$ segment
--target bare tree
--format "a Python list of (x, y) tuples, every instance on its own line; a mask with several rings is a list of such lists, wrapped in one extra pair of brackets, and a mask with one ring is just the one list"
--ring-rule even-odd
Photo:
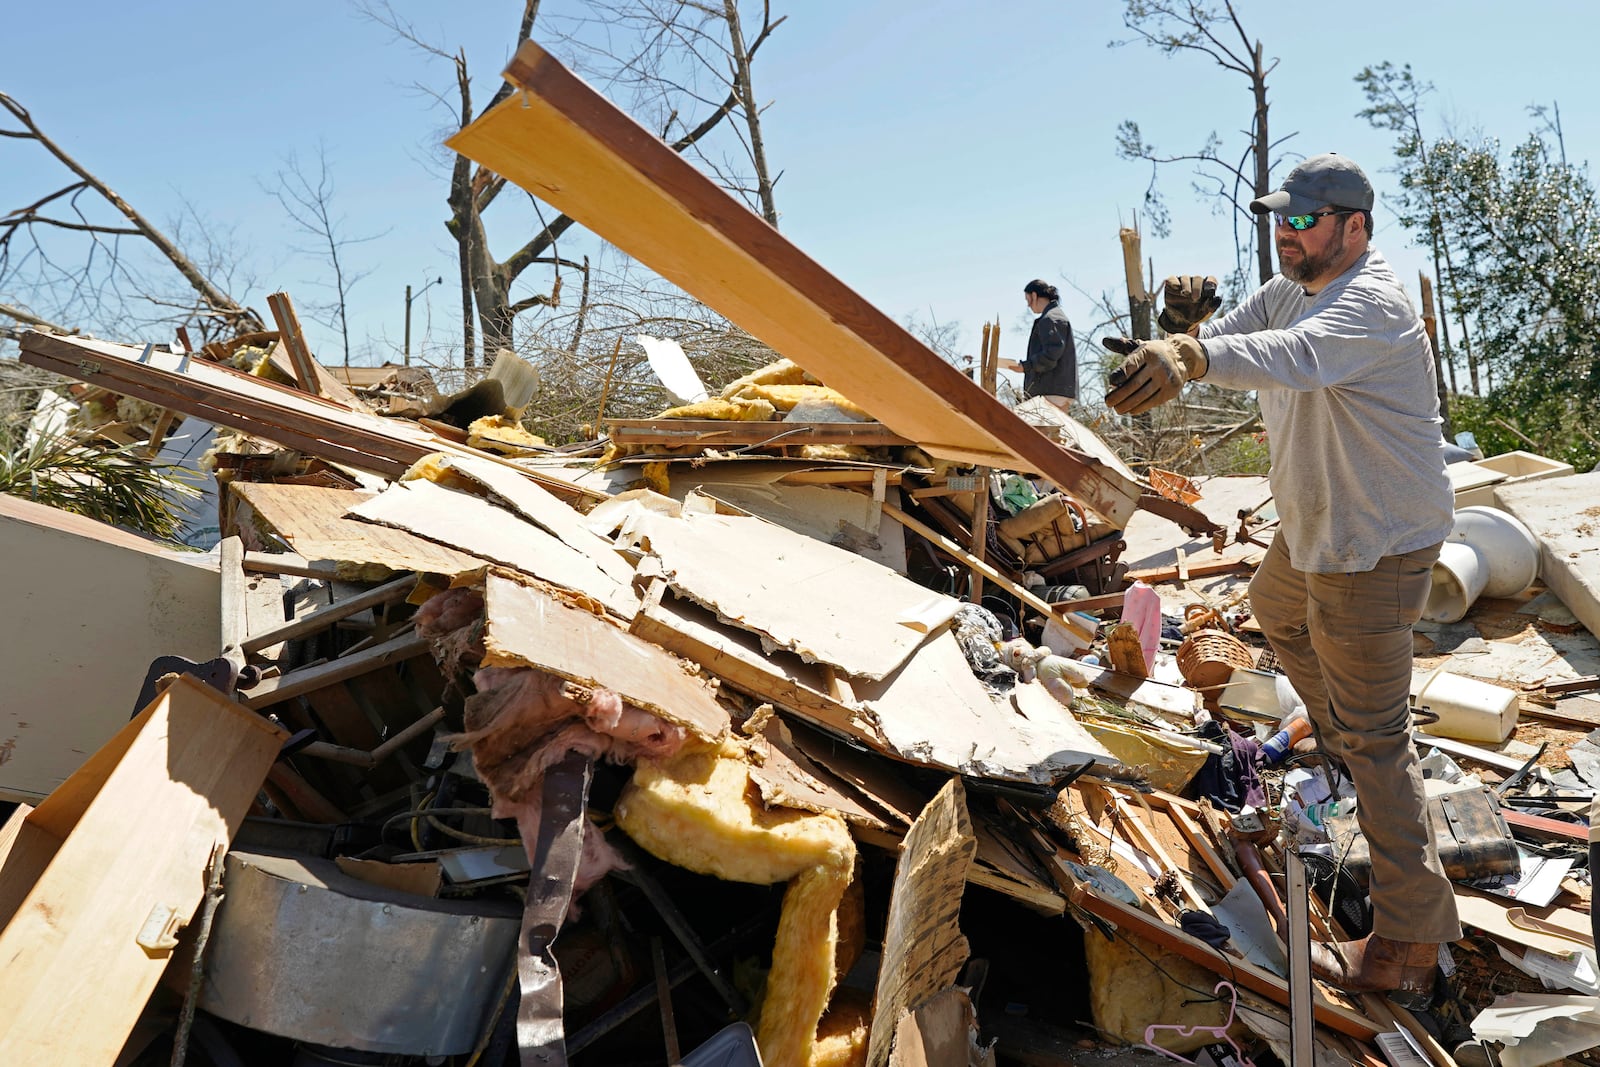
[[(155, 225), (44, 132), (27, 109), (9, 95), (0, 92), (0, 105), (17, 126), (0, 129), (0, 137), (36, 143), (72, 175), (64, 184), (0, 216), (0, 293), (29, 294), (41, 304), (30, 309), (15, 304), (33, 302), (14, 294), (0, 314), (19, 321), (42, 317), (64, 320), (83, 319), (101, 326), (128, 321), (132, 301), (154, 310), (154, 320), (196, 326), (202, 336), (263, 328), (259, 315), (230, 296), (208, 264), (185, 250), (183, 242)], [(128, 241), (141, 250), (150, 250), (176, 272), (184, 284), (180, 293), (169, 294), (129, 263)], [(74, 236), (78, 242), (64, 254), (61, 237)]]
[(349, 366), (351, 351), (348, 320), (348, 299), (351, 288), (371, 273), (371, 269), (353, 270), (345, 254), (352, 247), (375, 239), (383, 234), (356, 236), (349, 235), (343, 216), (336, 214), (333, 204), (335, 189), (329, 170), (325, 146), (318, 144), (314, 175), (292, 154), (285, 159), (283, 168), (275, 173), (275, 183), (265, 190), (276, 199), (291, 221), (314, 244), (293, 248), (297, 253), (326, 260), (332, 279), (315, 284), (331, 291), (331, 300), (303, 303), (311, 317), (341, 334), (345, 367)]
[(1124, 159), (1149, 161), (1153, 171), (1144, 203), (1155, 235), (1167, 236), (1171, 218), (1156, 188), (1156, 174), (1161, 165), (1180, 162), (1197, 163), (1195, 190), (1218, 199), (1234, 221), (1237, 274), (1246, 277), (1245, 265), (1253, 253), (1260, 283), (1273, 277), (1271, 216), (1252, 216), (1244, 205), (1251, 199), (1270, 193), (1274, 150), (1289, 137), (1273, 141), (1269, 135), (1267, 79), (1279, 61), (1266, 61), (1261, 40), (1252, 40), (1240, 22), (1232, 0), (1223, 0), (1220, 9), (1204, 0), (1125, 0), (1124, 24), (1139, 40), (1169, 55), (1193, 51), (1209, 57), (1221, 67), (1244, 76), (1250, 83), (1253, 106), (1243, 148), (1225, 159), (1223, 141), (1213, 130), (1202, 147), (1193, 153), (1166, 154), (1144, 141), (1138, 122), (1126, 120), (1118, 127), (1118, 152)]
[[(772, 192), (776, 179), (769, 178), (750, 73), (751, 60), (783, 19), (771, 19), (770, 6), (764, 3), (760, 30), (746, 42), (736, 2), (702, 3), (695, 0), (631, 0), (611, 4), (597, 0), (580, 16), (564, 19), (555, 31), (580, 58), (579, 66), (587, 76), (626, 96), (625, 105), (681, 152), (693, 151), (727, 187), (755, 199), (770, 222), (777, 221)], [(474, 367), (480, 339), (483, 352), (514, 347), (514, 324), (525, 311), (560, 306), (563, 270), (584, 271), (583, 260), (562, 256), (558, 243), (576, 223), (565, 214), (546, 220), (537, 202), (529, 198), (538, 223), (531, 236), (502, 260), (493, 256), (485, 214), (505, 190), (506, 180), (458, 155), (452, 159), (446, 227), (457, 242), (462, 302), (465, 365)], [(368, 0), (362, 12), (414, 47), (451, 64), (455, 79), (454, 100), (433, 92), (434, 99), (450, 109), (452, 125), (461, 128), (511, 95), (511, 87), (503, 81), (481, 110), (475, 106), (469, 63), (464, 50), (450, 51), (426, 40), (384, 0)], [(746, 120), (740, 140), (755, 177), (738, 171), (726, 159), (702, 152), (704, 140), (728, 116), (737, 112)], [(536, 264), (553, 268), (548, 287), (515, 295), (512, 290)], [(539, 0), (526, 0), (517, 29), (516, 45), (530, 38), (540, 7)], [(712, 71), (720, 79), (714, 92), (705, 86)]]

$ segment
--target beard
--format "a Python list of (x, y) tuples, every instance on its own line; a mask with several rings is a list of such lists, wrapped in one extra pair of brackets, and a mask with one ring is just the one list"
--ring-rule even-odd
[[(1279, 241), (1280, 270), (1284, 276), (1297, 283), (1304, 285), (1312, 282), (1338, 263), (1345, 253), (1344, 226), (1338, 225), (1334, 238), (1320, 254), (1313, 255), (1305, 252), (1303, 245), (1299, 245), (1300, 257), (1297, 263), (1290, 263), (1283, 258), (1284, 243)], [(1345, 216), (1333, 216), (1327, 221), (1342, 220)]]

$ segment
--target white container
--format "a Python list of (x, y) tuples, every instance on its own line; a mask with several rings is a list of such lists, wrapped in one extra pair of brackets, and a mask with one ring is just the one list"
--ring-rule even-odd
[(1430, 671), (1413, 672), (1411, 705), (1415, 710), (1431, 712), (1439, 717), (1437, 722), (1419, 723), (1417, 728), (1425, 733), (1468, 741), (1498, 744), (1506, 740), (1516, 727), (1520, 699), (1515, 691), (1464, 676), (1447, 673), (1440, 667)]
[(1491, 507), (1473, 506), (1457, 509), (1453, 527), (1432, 570), (1430, 591), (1422, 618), (1435, 622), (1454, 622), (1464, 617), (1479, 596), (1498, 597), (1516, 596), (1534, 582), (1538, 575), (1539, 549), (1537, 540), (1524, 524), (1509, 513)]

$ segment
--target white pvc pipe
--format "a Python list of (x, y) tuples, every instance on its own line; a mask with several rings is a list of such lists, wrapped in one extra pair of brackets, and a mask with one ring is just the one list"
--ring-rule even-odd
[(1453, 622), (1463, 618), (1478, 596), (1504, 597), (1516, 595), (1533, 583), (1538, 574), (1539, 550), (1537, 541), (1525, 525), (1505, 511), (1483, 506), (1470, 506), (1456, 511), (1455, 524), (1432, 571), (1432, 583), (1423, 618), (1435, 622)]

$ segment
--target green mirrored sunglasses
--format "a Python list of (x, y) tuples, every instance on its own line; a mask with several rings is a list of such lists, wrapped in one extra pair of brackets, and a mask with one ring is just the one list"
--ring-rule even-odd
[(1328, 209), (1328, 210), (1306, 214), (1286, 216), (1281, 214), (1274, 214), (1278, 226), (1286, 225), (1297, 231), (1304, 231), (1313, 228), (1319, 219), (1334, 215), (1359, 214), (1359, 209)]

